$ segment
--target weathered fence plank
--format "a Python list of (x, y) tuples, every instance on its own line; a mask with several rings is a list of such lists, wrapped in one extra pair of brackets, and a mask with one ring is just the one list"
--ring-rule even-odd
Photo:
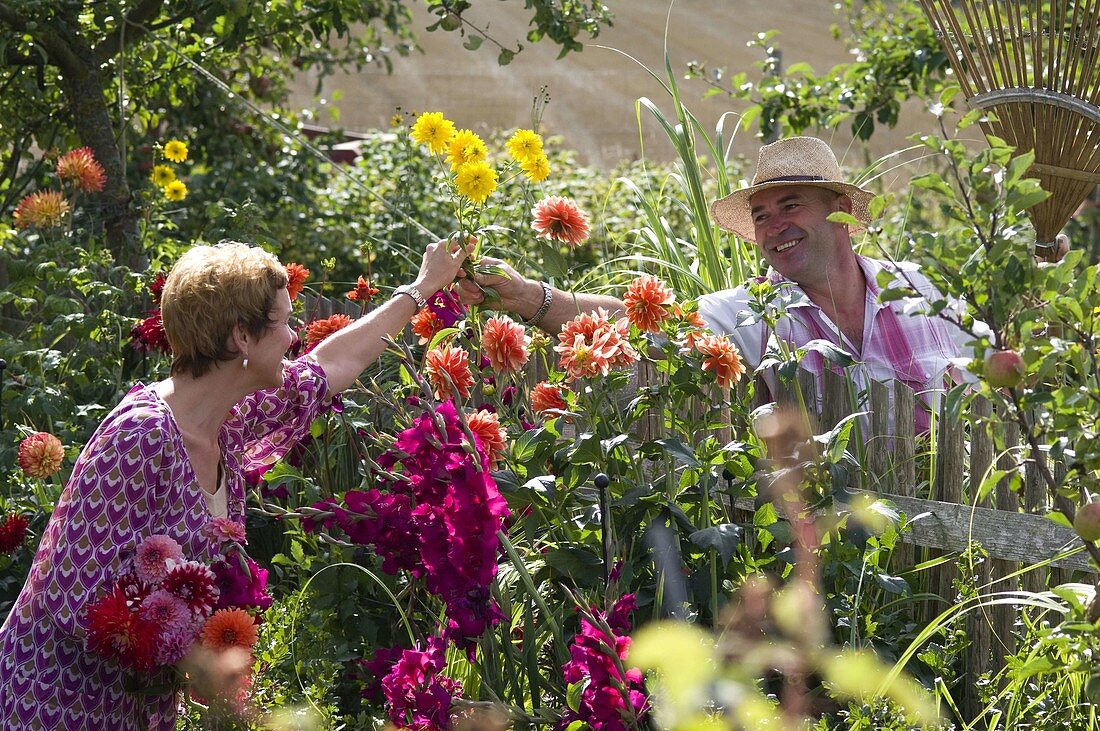
[[(972, 504), (987, 509), (992, 507), (989, 496), (979, 499), (980, 488), (993, 463), (993, 441), (988, 429), (989, 419), (992, 415), (992, 404), (986, 399), (978, 396), (971, 405), (971, 412), (976, 419), (970, 433), (970, 461), (967, 487), (965, 494)], [(966, 615), (966, 631), (970, 641), (966, 653), (966, 666), (971, 676), (976, 678), (989, 667), (992, 656), (992, 615), (983, 608)], [(975, 683), (967, 683), (964, 687), (964, 712), (966, 718), (976, 718), (982, 713), (982, 702)], [(976, 582), (979, 587), (988, 585), (992, 578), (992, 557), (974, 566)]]

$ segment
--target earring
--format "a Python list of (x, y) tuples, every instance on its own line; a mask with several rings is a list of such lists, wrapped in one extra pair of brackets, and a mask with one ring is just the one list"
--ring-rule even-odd
[(247, 354), (243, 358), (242, 364), (242, 368), (246, 370), (247, 370), (249, 361)]

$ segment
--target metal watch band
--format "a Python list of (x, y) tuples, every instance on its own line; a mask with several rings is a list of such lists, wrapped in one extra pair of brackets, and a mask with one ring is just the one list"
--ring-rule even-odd
[(414, 302), (419, 310), (427, 306), (427, 301), (423, 294), (413, 285), (400, 285), (393, 290), (393, 296), (401, 295), (405, 295), (411, 298)]
[(541, 305), (531, 318), (523, 322), (525, 326), (533, 327), (540, 324), (547, 314), (553, 301), (553, 289), (545, 282), (540, 282), (543, 290), (543, 299)]

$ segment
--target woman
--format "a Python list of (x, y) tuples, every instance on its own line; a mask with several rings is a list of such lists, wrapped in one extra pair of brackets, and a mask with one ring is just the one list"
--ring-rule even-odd
[(184, 548), (185, 558), (209, 563), (217, 549), (201, 529), (215, 515), (243, 521), (246, 469), (279, 458), (305, 433), (320, 410), (383, 352), (386, 338), (399, 332), (423, 304), (423, 298), (452, 282), (467, 252), (440, 242), (427, 246), (418, 277), (411, 286), (399, 287), (391, 300), (293, 362), (282, 359), (294, 341), (287, 272), (268, 252), (239, 243), (195, 247), (184, 255), (170, 273), (162, 295), (162, 318), (173, 353), (170, 378), (150, 386), (137, 384), (96, 431), (84, 449), (44, 533), (26, 583), (0, 633), (0, 723), (4, 729), (109, 729), (113, 731), (175, 728), (177, 695), (128, 693), (124, 669), (85, 650), (83, 613), (132, 563), (137, 543), (151, 534), (168, 534)]

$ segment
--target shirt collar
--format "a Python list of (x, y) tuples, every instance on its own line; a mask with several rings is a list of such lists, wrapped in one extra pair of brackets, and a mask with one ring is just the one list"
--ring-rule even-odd
[[(883, 269), (882, 263), (856, 253), (856, 259), (864, 274), (867, 288), (867, 303), (876, 309), (880, 309), (888, 304), (879, 302), (880, 288), (877, 282), (878, 275)], [(787, 279), (773, 268), (769, 268), (766, 279), (774, 285), (785, 284), (797, 288), (802, 291), (800, 286), (792, 280)], [(791, 303), (789, 308), (806, 307), (818, 307), (806, 296), (803, 300)]]

